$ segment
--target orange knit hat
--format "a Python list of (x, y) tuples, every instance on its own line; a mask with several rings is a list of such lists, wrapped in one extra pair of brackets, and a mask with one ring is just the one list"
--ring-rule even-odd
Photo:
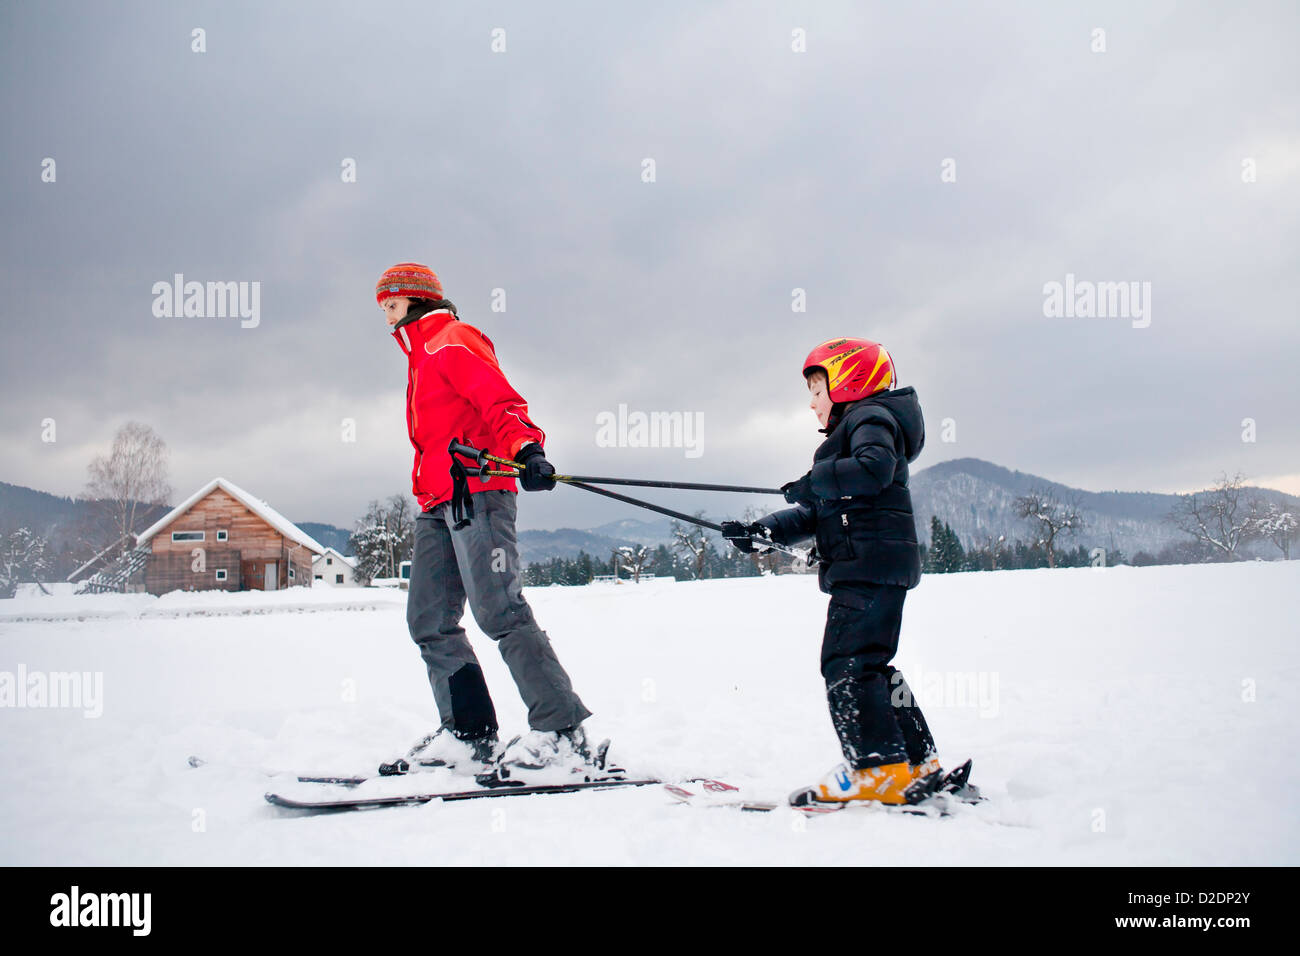
[(387, 298), (399, 296), (430, 299), (443, 299), (443, 291), (440, 281), (434, 272), (426, 265), (410, 262), (396, 264), (385, 271), (376, 286), (376, 300), (381, 305)]

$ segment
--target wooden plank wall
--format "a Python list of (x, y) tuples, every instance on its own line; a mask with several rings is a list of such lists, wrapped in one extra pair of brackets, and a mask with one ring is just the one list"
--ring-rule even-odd
[[(292, 585), (312, 586), (311, 550), (285, 539), (281, 534), (221, 488), (216, 488), (154, 537), (150, 543), (152, 552), (145, 578), (146, 591), (159, 594), (178, 589), (207, 590), (263, 589), (263, 578), (243, 580), (241, 562), (257, 561), (259, 569), (265, 561), (278, 561), (279, 588), (289, 587), (288, 568), (291, 560), (296, 574)], [(204, 541), (171, 541), (172, 532), (204, 531)], [(205, 552), (205, 571), (191, 571), (194, 548), (203, 548)], [(225, 582), (216, 582), (214, 570), (224, 566), (229, 574)], [(217, 542), (217, 530), (228, 531), (228, 541)]]
[[(240, 554), (239, 549), (223, 548), (219, 550), (210, 549), (205, 552), (205, 570), (199, 573), (192, 570), (194, 559), (191, 554), (172, 551), (152, 554), (145, 572), (145, 590), (152, 594), (162, 594), (175, 590), (225, 590), (232, 591), (241, 589)], [(215, 571), (221, 568), (227, 569), (226, 581), (217, 581)]]

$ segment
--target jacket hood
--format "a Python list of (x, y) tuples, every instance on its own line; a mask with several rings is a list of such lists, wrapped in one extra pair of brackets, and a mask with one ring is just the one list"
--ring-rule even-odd
[(917, 458), (924, 447), (925, 437), (924, 421), (918, 397), (914, 388), (908, 387), (879, 393), (849, 405), (844, 413), (846, 417), (855, 409), (867, 409), (872, 406), (883, 406), (898, 423), (904, 440), (904, 450), (906, 458), (909, 463)]

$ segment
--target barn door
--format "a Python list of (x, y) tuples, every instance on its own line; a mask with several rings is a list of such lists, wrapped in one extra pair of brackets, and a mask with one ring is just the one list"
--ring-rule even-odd
[(268, 561), (265, 565), (263, 590), (270, 591), (278, 589), (278, 562), (272, 561)]

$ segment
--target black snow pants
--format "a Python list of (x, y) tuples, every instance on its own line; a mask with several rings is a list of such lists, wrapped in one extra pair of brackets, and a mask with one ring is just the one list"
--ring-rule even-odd
[(826, 683), (830, 713), (846, 761), (854, 770), (906, 761), (917, 765), (935, 754), (935, 745), (924, 717), (900, 671), (888, 664), (897, 652), (906, 587), (854, 582), (842, 582), (832, 587), (821, 657), (821, 671)]

